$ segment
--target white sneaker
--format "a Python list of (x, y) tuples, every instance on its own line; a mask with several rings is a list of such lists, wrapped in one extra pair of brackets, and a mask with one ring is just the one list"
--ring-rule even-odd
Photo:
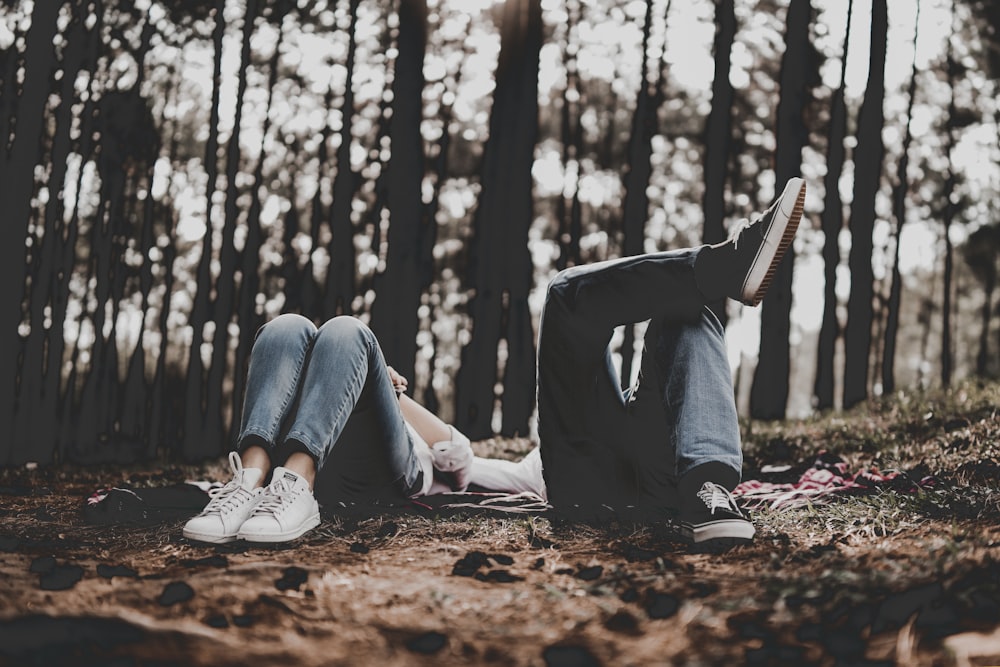
[(474, 456), (469, 439), (459, 431), (450, 426), (451, 439), (435, 443), (431, 446), (434, 469), (446, 473), (451, 479), (449, 485), (453, 491), (465, 491), (470, 484), (473, 460)]
[(261, 496), (263, 489), (254, 487), (262, 476), (262, 470), (255, 468), (243, 468), (239, 454), (234, 451), (228, 455), (233, 477), (226, 485), (209, 491), (210, 501), (200, 514), (189, 520), (183, 528), (183, 536), (189, 539), (213, 543), (227, 543), (235, 540), (241, 526), (250, 515)]
[(238, 538), (253, 542), (281, 542), (293, 540), (320, 524), (319, 506), (307, 481), (296, 473), (283, 467), (276, 467), (272, 474), (272, 481), (263, 491), (261, 499), (254, 508), (252, 514), (239, 529)]

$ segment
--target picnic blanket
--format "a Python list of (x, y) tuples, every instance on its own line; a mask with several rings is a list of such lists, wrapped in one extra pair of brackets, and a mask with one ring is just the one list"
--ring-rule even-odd
[[(883, 472), (874, 467), (852, 471), (847, 461), (837, 454), (821, 451), (812, 465), (801, 474), (795, 482), (779, 482), (753, 479), (742, 482), (732, 491), (742, 506), (751, 509), (765, 507), (773, 509), (784, 509), (827, 504), (847, 495), (859, 495), (884, 490), (911, 493), (934, 486), (935, 479), (927, 475), (917, 480), (904, 471), (891, 471)], [(762, 472), (784, 472), (791, 467), (777, 467), (763, 468)]]

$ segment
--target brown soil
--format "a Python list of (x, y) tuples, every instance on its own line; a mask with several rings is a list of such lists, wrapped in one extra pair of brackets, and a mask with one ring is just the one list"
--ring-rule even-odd
[[(587, 524), (554, 516), (437, 512), (413, 508), (355, 515), (327, 513), (321, 526), (293, 544), (268, 549), (241, 543), (221, 548), (190, 543), (181, 537), (182, 518), (100, 526), (83, 521), (83, 500), (98, 486), (163, 487), (189, 478), (225, 479), (222, 462), (204, 466), (0, 469), (0, 665), (606, 665), (1000, 665), (1000, 463), (1000, 386), (986, 392), (906, 399), (851, 416), (762, 428), (744, 434), (748, 474), (771, 462), (807, 465), (820, 449), (842, 453), (854, 467), (891, 467), (934, 476), (936, 484), (923, 492), (887, 491), (809, 509), (755, 512), (758, 535), (754, 544), (716, 555), (690, 553), (667, 525), (642, 525), (621, 520)], [(480, 455), (517, 456), (526, 449), (523, 441), (475, 443)]]
[[(993, 632), (1000, 622), (1000, 530), (994, 521), (924, 518), (879, 539), (860, 531), (831, 540), (823, 530), (786, 533), (759, 519), (756, 543), (719, 555), (689, 553), (666, 528), (618, 522), (590, 525), (546, 518), (479, 514), (444, 516), (407, 511), (362, 518), (328, 515), (319, 529), (295, 543), (279, 548), (201, 546), (180, 537), (181, 519), (147, 525), (93, 526), (81, 520), (81, 502), (103, 475), (160, 484), (182, 474), (175, 470), (160, 477), (106, 469), (4, 473), (0, 535), (0, 662), (4, 664), (390, 665), (449, 664), (545, 665), (858, 664), (961, 664), (963, 649), (977, 665), (1000, 656), (998, 639), (968, 634)], [(129, 568), (109, 577), (108, 565)]]

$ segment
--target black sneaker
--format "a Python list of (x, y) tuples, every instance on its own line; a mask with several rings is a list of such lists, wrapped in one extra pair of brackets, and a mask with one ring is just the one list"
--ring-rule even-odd
[(696, 548), (706, 550), (722, 550), (751, 542), (755, 534), (755, 528), (739, 508), (730, 492), (724, 486), (707, 480), (693, 496), (681, 498), (680, 519), (681, 535)]
[(806, 188), (803, 178), (790, 178), (782, 193), (763, 214), (752, 222), (746, 222), (733, 233), (732, 241), (737, 263), (741, 267), (737, 278), (738, 284), (734, 285), (735, 291), (727, 296), (751, 306), (757, 306), (763, 298), (778, 266), (794, 237), (803, 212)]

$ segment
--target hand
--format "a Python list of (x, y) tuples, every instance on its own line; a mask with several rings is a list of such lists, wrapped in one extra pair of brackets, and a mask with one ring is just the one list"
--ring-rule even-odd
[(394, 389), (398, 395), (406, 392), (408, 384), (407, 379), (401, 375), (394, 369), (390, 366), (387, 366), (388, 373)]

